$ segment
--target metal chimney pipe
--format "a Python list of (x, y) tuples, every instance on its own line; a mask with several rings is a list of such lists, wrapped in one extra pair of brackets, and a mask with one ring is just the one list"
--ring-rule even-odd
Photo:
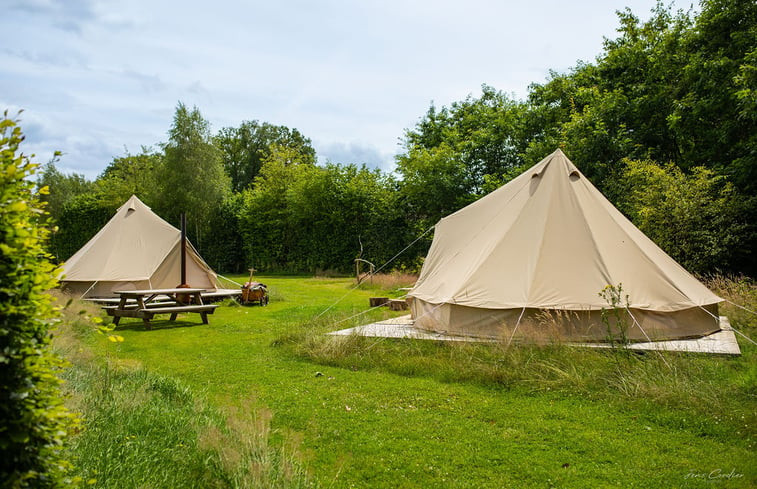
[(181, 214), (181, 280), (180, 282), (182, 286), (186, 286), (187, 282), (186, 281), (186, 215), (183, 211)]

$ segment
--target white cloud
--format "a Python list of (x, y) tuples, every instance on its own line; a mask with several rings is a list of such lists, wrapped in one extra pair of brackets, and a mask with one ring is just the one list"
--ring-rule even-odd
[(61, 149), (66, 155), (60, 165), (94, 176), (126, 147), (137, 148), (164, 140), (177, 101), (198, 106), (216, 129), (253, 119), (293, 127), (317, 142), (320, 159), (391, 168), (399, 137), (423, 115), (432, 99), (439, 107), (478, 92), (483, 83), (523, 98), (529, 83), (544, 81), (549, 69), (566, 70), (578, 60), (592, 60), (601, 50), (603, 36), (613, 36), (617, 23), (614, 11), (628, 4), (643, 18), (656, 0), (611, 0), (503, 2), (494, 0), (353, 2), (342, 0), (279, 2), (181, 1), (168, 2), (84, 0), (19, 0), (11, 4), (0, 20), (6, 43), (0, 51), (0, 103), (27, 109), (23, 121), (32, 125), (27, 142), (40, 155)]
[(376, 146), (355, 142), (346, 143), (338, 142), (325, 143), (315, 142), (314, 145), (318, 155), (320, 163), (353, 164), (359, 166), (364, 165), (371, 168), (377, 168), (387, 171), (393, 170), (393, 153), (382, 152)]

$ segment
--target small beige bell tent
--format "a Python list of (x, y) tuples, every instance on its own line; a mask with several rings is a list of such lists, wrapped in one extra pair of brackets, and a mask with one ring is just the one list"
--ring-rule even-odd
[[(702, 336), (720, 330), (717, 305), (721, 300), (658, 247), (617, 210), (578, 170), (559, 148), (526, 172), (492, 193), (436, 223), (434, 238), (417, 283), (408, 295), (416, 327), (443, 333), (489, 337), (517, 337), (532, 334), (587, 341), (603, 341), (623, 328), (628, 340), (647, 340), (678, 339)], [(610, 309), (609, 302), (599, 295), (606, 286), (622, 284), (622, 301), (617, 310), (618, 325), (611, 314), (602, 319), (602, 309)]]
[[(132, 196), (117, 212), (113, 218), (88, 242), (68, 260), (63, 265), (63, 276), (61, 283), (63, 290), (80, 296), (95, 297), (114, 296), (113, 290), (125, 290), (173, 288), (181, 282), (181, 232), (158, 216), (136, 196)], [(188, 284), (193, 287), (214, 290), (218, 288), (217, 276), (203, 260), (191, 244), (187, 241), (186, 260), (186, 275)]]

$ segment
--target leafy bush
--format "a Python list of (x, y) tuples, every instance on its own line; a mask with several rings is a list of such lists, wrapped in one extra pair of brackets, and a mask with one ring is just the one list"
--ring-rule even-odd
[(24, 139), (16, 121), (9, 119), (6, 112), (0, 122), (0, 278), (0, 397), (0, 479), (10, 487), (59, 487), (67, 485), (65, 475), (70, 466), (59, 454), (64, 440), (75, 419), (63, 406), (56, 374), (63, 363), (50, 352), (50, 325), (56, 314), (46, 290), (56, 285), (56, 271), (42, 247), (48, 234), (43, 224), (44, 212), (33, 190), (34, 183), (29, 177), (33, 175), (37, 166), (17, 150)]
[(75, 197), (65, 205), (57, 223), (58, 230), (51, 236), (50, 249), (57, 261), (64, 261), (68, 259), (94, 236), (112, 217), (116, 210), (123, 202), (116, 205), (103, 201), (98, 194), (84, 194)]
[(627, 160), (621, 185), (625, 188), (622, 208), (643, 232), (688, 270), (703, 273), (719, 270), (738, 270), (748, 256), (747, 245), (747, 224), (740, 219), (744, 215), (740, 211), (743, 204), (730, 183), (709, 169), (697, 167), (687, 174), (672, 164), (662, 166), (650, 161), (635, 161)]
[(332, 269), (341, 272), (351, 272), (354, 268), (353, 259), (362, 252), (363, 258), (381, 265), (408, 241), (402, 215), (396, 211), (396, 195), (393, 180), (376, 171), (353, 165), (336, 165), (316, 166), (296, 161), (297, 155), (286, 149), (276, 149), (264, 164), (253, 188), (246, 190), (243, 196), (244, 200), (239, 211), (239, 229), (244, 245), (247, 264), (266, 271), (309, 271)]
[(218, 207), (213, 210), (207, 227), (205, 231), (205, 236), (202, 240), (203, 245), (200, 251), (205, 261), (218, 272), (247, 273), (245, 265), (244, 248), (239, 228), (239, 212), (243, 202), (242, 194), (235, 194), (226, 200)]

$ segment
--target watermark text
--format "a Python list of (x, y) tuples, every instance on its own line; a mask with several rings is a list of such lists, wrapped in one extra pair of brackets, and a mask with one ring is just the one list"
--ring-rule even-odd
[(690, 479), (709, 480), (713, 481), (718, 480), (724, 480), (739, 479), (744, 477), (744, 474), (740, 473), (733, 468), (729, 471), (719, 468), (708, 471), (697, 471), (693, 470), (684, 476), (685, 479)]

